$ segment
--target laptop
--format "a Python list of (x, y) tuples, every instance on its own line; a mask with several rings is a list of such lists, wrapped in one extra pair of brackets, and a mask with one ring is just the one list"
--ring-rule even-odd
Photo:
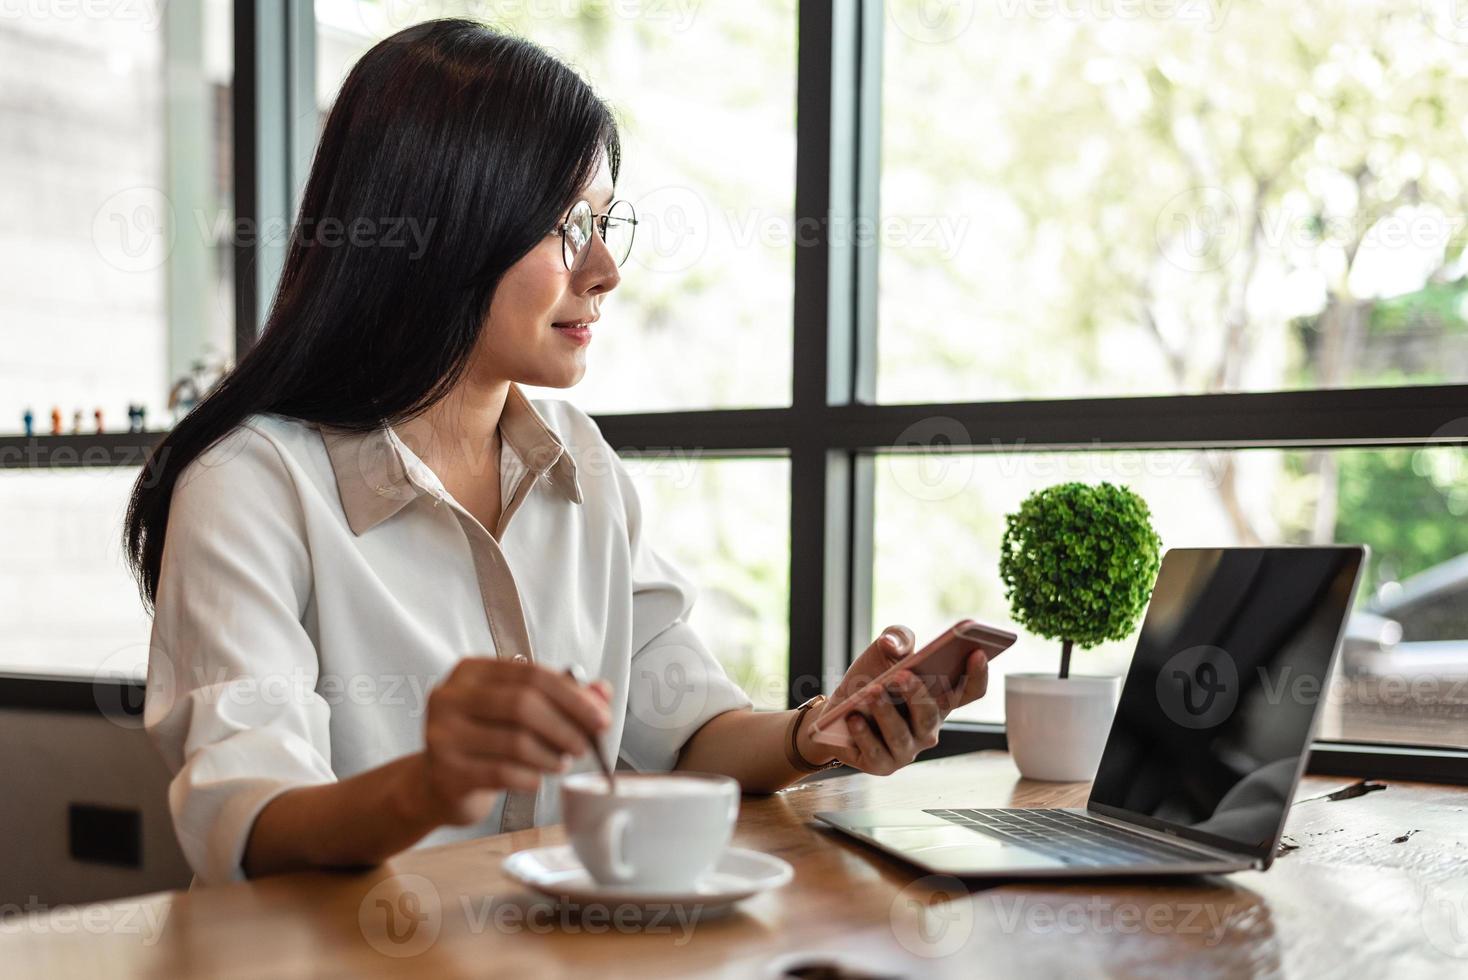
[(1368, 551), (1364, 546), (1174, 549), (1165, 553), (1086, 808), (1008, 809), (937, 808), (818, 812), (815, 817), (834, 828), (934, 873), (962, 876), (1020, 878), (1221, 873), (1270, 867), (1300, 777)]

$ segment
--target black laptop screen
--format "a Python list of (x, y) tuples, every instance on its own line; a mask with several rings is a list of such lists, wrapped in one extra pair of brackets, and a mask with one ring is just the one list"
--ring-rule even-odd
[(1326, 699), (1331, 664), (1355, 590), (1364, 549), (1346, 548), (1173, 549), (1165, 555), (1091, 795), (1091, 808), (1264, 857), (1276, 844), (1318, 706)]

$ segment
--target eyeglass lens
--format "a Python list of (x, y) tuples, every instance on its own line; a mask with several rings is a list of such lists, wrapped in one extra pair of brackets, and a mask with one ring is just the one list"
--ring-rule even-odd
[(616, 264), (620, 266), (630, 253), (635, 226), (635, 211), (629, 202), (619, 200), (611, 203), (605, 216), (594, 216), (588, 201), (579, 201), (568, 214), (565, 230), (563, 249), (567, 267), (576, 270), (588, 252), (594, 224), (598, 225), (604, 241)]

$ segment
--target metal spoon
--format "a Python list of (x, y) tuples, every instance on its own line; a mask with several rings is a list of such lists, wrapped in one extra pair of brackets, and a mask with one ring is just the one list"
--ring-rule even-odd
[[(609, 794), (615, 794), (615, 782), (614, 771), (603, 753), (600, 741), (595, 732), (585, 730), (584, 732), (591, 744), (593, 752), (606, 780)], [(584, 672), (578, 664), (572, 664), (565, 669), (564, 673), (575, 681), (578, 685), (587, 686)]]

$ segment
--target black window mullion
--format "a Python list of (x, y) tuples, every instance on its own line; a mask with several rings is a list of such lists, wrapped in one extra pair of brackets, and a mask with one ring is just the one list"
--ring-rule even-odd
[[(877, 228), (880, 220), (881, 98), (882, 94), (883, 6), (880, 0), (861, 0), (858, 46), (855, 55), (857, 72), (854, 110), (854, 218), (864, 228)], [(849, 654), (853, 654), (874, 636), (875, 630), (892, 624), (873, 622), (875, 486), (875, 456), (859, 451), (852, 453), (849, 521), (850, 535), (848, 586)], [(852, 405), (867, 405), (876, 403), (878, 351), (877, 316), (879, 250), (874, 237), (864, 236), (867, 245), (854, 249), (852, 281)]]
[(790, 572), (788, 703), (793, 707), (819, 691), (845, 666), (851, 645), (853, 453), (829, 446), (826, 424), (831, 407), (850, 404), (854, 398), (855, 330), (854, 252), (848, 241), (833, 242), (832, 223), (850, 221), (856, 202), (856, 81), (859, 71), (860, 5), (805, 2), (798, 9), (795, 222), (804, 233), (795, 252), (791, 407), (787, 416), (791, 459)]
[(866, 453), (851, 455), (853, 471), (851, 485), (852, 494), (849, 519), (851, 532), (849, 586), (850, 592), (848, 615), (852, 653), (875, 637), (875, 630), (894, 624), (887, 623), (875, 624), (873, 610), (874, 588), (875, 472), (876, 456)]
[[(858, 45), (855, 114), (855, 217), (863, 228), (876, 229), (880, 222), (881, 113), (884, 21), (882, 0), (860, 0), (860, 36)], [(853, 404), (875, 404), (877, 399), (878, 331), (878, 276), (881, 251), (874, 236), (864, 236), (867, 246), (854, 250), (855, 274), (853, 278), (854, 326)]]
[(236, 358), (243, 355), (262, 328), (287, 253), (288, 236), (316, 140), (315, 77), (315, 22), (313, 5), (280, 0), (235, 0), (233, 18), (235, 65), (232, 90), (235, 244)]

